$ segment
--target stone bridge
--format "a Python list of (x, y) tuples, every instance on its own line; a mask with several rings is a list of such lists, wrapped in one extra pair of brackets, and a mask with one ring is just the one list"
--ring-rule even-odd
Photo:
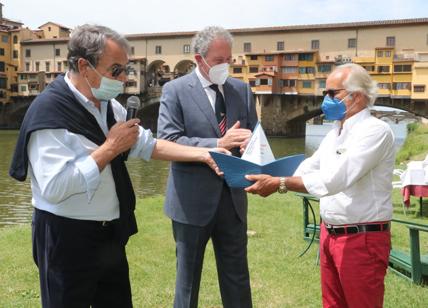
[[(272, 136), (301, 137), (305, 136), (306, 121), (321, 115), (321, 111), (320, 107), (323, 99), (321, 96), (287, 95), (263, 94), (255, 94), (256, 109), (260, 120), (267, 135)], [(146, 128), (150, 128), (153, 132), (157, 132), (157, 120), (159, 108), (160, 95), (162, 88), (159, 86), (155, 86), (148, 89), (148, 91), (139, 96), (142, 103), (142, 108), (138, 111), (138, 116), (141, 120), (142, 125)], [(26, 110), (34, 97), (22, 97), (11, 104), (0, 106), (0, 127), (7, 128), (19, 128)], [(420, 100), (412, 100), (407, 98), (393, 99), (386, 97), (379, 97), (376, 102), (376, 106), (383, 106), (396, 108), (410, 113), (417, 117), (423, 117), (428, 118), (428, 101)], [(125, 105), (127, 98), (131, 95), (124, 95), (119, 96), (118, 100)]]

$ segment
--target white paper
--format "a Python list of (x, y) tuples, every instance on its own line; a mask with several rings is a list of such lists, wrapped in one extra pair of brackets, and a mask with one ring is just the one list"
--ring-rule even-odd
[(275, 161), (275, 159), (267, 139), (263, 129), (260, 123), (258, 123), (253, 132), (250, 140), (247, 146), (245, 151), (242, 156), (241, 159), (249, 161), (260, 165), (264, 165), (269, 163)]

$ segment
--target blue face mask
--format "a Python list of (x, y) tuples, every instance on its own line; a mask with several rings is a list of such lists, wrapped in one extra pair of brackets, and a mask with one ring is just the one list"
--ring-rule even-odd
[(345, 98), (349, 95), (349, 93), (346, 97), (341, 100), (337, 98), (332, 98), (328, 95), (325, 96), (321, 106), (322, 111), (325, 115), (325, 119), (330, 120), (341, 120), (345, 117), (346, 113), (346, 107), (344, 103)]
[(106, 101), (110, 100), (116, 97), (123, 92), (124, 83), (121, 81), (115, 79), (111, 79), (101, 75), (92, 65), (88, 62), (91, 67), (101, 78), (101, 80), (99, 88), (95, 88), (91, 87), (87, 79), (86, 80), (91, 89), (91, 91), (94, 97), (99, 100)]

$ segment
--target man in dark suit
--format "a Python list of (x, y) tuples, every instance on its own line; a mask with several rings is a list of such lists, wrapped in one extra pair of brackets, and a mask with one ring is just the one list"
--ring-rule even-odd
[[(165, 214), (172, 219), (173, 234), (176, 244), (177, 267), (176, 288), (174, 307), (197, 307), (200, 281), (205, 248), (208, 240), (212, 239), (215, 253), (221, 294), (224, 307), (252, 307), (247, 257), (247, 197), (243, 190), (228, 187), (224, 180), (202, 164), (194, 163), (179, 163), (173, 162), (171, 166), (167, 187), (165, 206)], [(163, 87), (158, 123), (158, 137), (182, 144), (203, 147), (223, 147), (230, 150), (234, 155), (240, 155), (240, 149), (244, 148), (257, 121), (257, 116), (251, 91), (249, 85), (239, 80), (228, 77), (228, 70), (231, 59), (232, 38), (229, 32), (219, 27), (208, 27), (195, 35), (192, 43), (197, 67), (192, 73), (169, 82)]]

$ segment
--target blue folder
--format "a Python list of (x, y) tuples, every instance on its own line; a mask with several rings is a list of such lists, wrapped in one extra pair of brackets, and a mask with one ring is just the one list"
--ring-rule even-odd
[(225, 179), (229, 187), (238, 188), (244, 188), (250, 186), (253, 182), (246, 180), (244, 175), (253, 174), (267, 174), (273, 176), (289, 176), (293, 175), (296, 169), (305, 158), (303, 154), (288, 156), (279, 159), (264, 165), (259, 165), (242, 159), (237, 157), (215, 152), (209, 152), (220, 169), (224, 174)]

